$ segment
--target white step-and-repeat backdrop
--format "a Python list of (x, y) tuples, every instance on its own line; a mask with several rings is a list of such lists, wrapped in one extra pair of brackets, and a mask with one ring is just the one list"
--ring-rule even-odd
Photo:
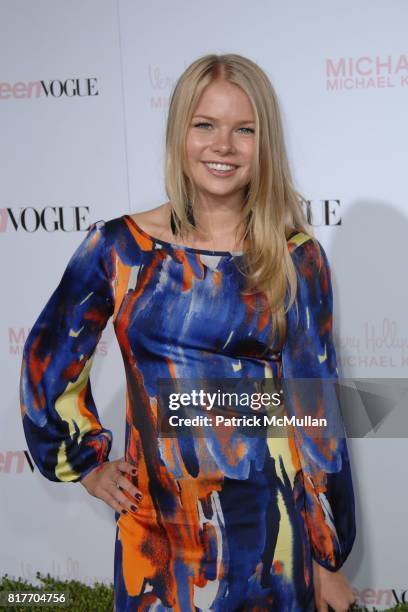
[[(198, 2), (187, 0), (136, 2), (129, 0), (74, 0), (70, 2), (2, 0), (0, 7), (0, 118), (2, 310), (2, 405), (0, 413), (1, 573), (34, 580), (36, 571), (89, 582), (113, 580), (114, 515), (108, 505), (88, 495), (80, 484), (50, 483), (39, 474), (27, 450), (20, 417), (18, 386), (22, 348), (29, 330), (57, 284), (68, 261), (92, 221), (153, 208), (166, 200), (163, 183), (164, 131), (171, 88), (185, 67), (202, 54), (232, 52), (248, 56), (268, 72), (280, 100), (293, 174), (298, 188), (310, 201), (317, 236), (327, 250), (334, 274), (335, 330), (341, 376), (352, 378), (391, 379), (408, 377), (408, 354), (406, 256), (407, 234), (408, 51), (407, 42), (408, 4), (403, 0), (330, 3), (323, 1), (233, 0)], [(359, 603), (384, 609), (408, 597), (406, 511), (408, 499), (405, 469), (408, 448), (404, 423), (393, 424), (394, 411), (369, 435), (349, 439), (357, 506), (357, 540), (344, 570), (353, 585)], [(113, 460), (123, 455), (125, 414), (125, 374), (112, 326), (109, 322), (101, 340), (91, 374), (92, 390), (103, 424), (114, 432)]]

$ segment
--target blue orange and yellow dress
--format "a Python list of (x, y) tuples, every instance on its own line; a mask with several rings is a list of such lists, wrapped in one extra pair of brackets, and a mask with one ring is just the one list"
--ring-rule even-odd
[[(113, 433), (102, 425), (91, 391), (90, 370), (101, 335), (110, 318), (122, 353), (126, 379), (126, 420), (124, 458), (139, 468), (133, 482), (144, 494), (138, 510), (125, 515), (115, 512), (116, 534), (114, 558), (114, 611), (128, 611), (300, 612), (314, 609), (312, 559), (330, 571), (337, 571), (347, 559), (355, 538), (354, 496), (346, 436), (312, 437), (305, 426), (296, 428), (293, 436), (245, 436), (236, 428), (219, 444), (214, 434), (190, 439), (160, 436), (158, 421), (158, 379), (242, 378), (267, 379), (338, 379), (332, 324), (333, 303), (330, 266), (325, 251), (301, 231), (291, 236), (287, 243), (298, 277), (297, 300), (287, 314), (287, 336), (281, 351), (266, 349), (272, 319), (253, 307), (263, 295), (243, 296), (244, 278), (236, 264), (246, 254), (237, 252), (209, 251), (166, 242), (149, 235), (128, 215), (93, 223), (69, 261), (59, 283), (33, 325), (24, 346), (20, 383), (21, 414), (28, 448), (41, 473), (52, 482), (78, 482), (109, 457)], [(317, 390), (316, 402), (320, 416), (333, 398)]]

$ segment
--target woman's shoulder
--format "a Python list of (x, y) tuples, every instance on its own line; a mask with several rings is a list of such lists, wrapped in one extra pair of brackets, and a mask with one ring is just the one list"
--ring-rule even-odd
[(302, 230), (293, 230), (289, 233), (289, 237), (287, 239), (287, 243), (289, 252), (292, 253), (296, 250), (299, 250), (303, 245), (307, 244), (308, 249), (312, 245), (318, 246), (319, 244), (317, 240), (312, 235), (307, 233)]
[(299, 231), (291, 235), (288, 241), (288, 249), (295, 265), (299, 272), (306, 274), (311, 274), (313, 270), (319, 271), (323, 268), (330, 268), (330, 264), (325, 250), (320, 241), (314, 236), (303, 231)]
[(135, 213), (130, 213), (100, 221), (97, 222), (105, 226), (105, 232), (111, 235), (115, 234), (116, 231), (122, 228), (128, 218), (149, 234), (156, 236), (162, 235), (169, 228), (169, 220), (167, 202), (152, 209)]
[(163, 240), (170, 240), (174, 238), (170, 233), (170, 210), (169, 203), (167, 202), (152, 209), (135, 213), (129, 215), (134, 222), (146, 232)]

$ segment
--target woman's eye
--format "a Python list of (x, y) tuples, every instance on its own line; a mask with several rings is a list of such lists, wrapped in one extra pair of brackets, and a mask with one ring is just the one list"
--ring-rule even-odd
[(195, 124), (194, 128), (195, 127), (210, 126), (211, 124), (207, 122), (202, 122)]
[[(200, 122), (196, 124), (195, 123), (194, 127), (206, 129), (208, 129), (212, 127), (212, 124), (211, 124), (207, 122)], [(246, 127), (242, 127), (238, 129), (240, 130), (238, 131), (243, 130), (245, 131), (242, 133), (249, 134), (254, 134), (255, 132), (255, 130), (251, 128)]]

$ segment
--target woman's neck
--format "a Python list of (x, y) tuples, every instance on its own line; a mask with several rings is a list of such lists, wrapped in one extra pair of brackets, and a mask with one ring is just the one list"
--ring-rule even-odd
[(235, 211), (224, 207), (217, 207), (206, 204), (195, 204), (192, 209), (193, 219), (196, 230), (194, 234), (189, 237), (189, 242), (192, 241), (207, 244), (213, 249), (218, 250), (227, 250), (238, 251), (243, 250), (242, 237), (239, 231), (241, 221), (239, 213), (239, 209)]

